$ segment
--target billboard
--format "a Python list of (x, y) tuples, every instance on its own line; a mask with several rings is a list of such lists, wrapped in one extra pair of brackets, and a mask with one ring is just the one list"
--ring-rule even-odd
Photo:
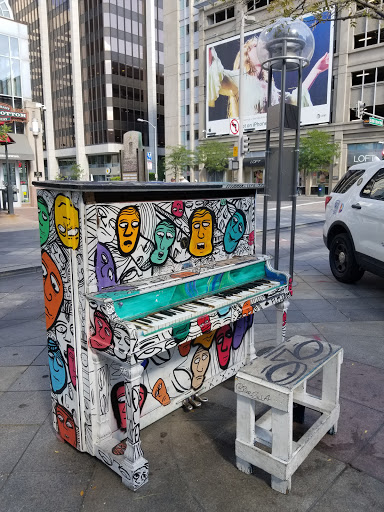
[[(218, 135), (234, 133), (234, 122), (239, 116), (239, 35), (208, 45), (207, 44), (206, 63), (207, 74), (206, 87), (206, 106), (207, 132)], [(315, 48), (313, 56), (309, 65), (303, 69), (303, 98), (301, 116), (301, 125), (309, 125), (330, 122), (330, 114), (333, 45), (333, 22), (324, 22), (312, 28), (315, 41)], [(245, 33), (244, 56), (244, 108), (243, 129), (266, 130), (267, 86), (267, 71), (262, 69), (257, 57), (257, 42), (262, 29)], [(286, 89), (286, 102), (296, 104), (297, 72), (287, 72)], [(272, 105), (280, 103), (280, 88), (281, 76), (279, 72), (273, 72)], [(314, 19), (311, 15), (304, 18), (309, 27)]]

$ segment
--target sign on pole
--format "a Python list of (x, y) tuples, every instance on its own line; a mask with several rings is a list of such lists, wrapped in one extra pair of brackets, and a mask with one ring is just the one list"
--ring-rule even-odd
[(369, 117), (369, 124), (381, 127), (383, 127), (383, 119), (381, 119), (374, 117)]
[(147, 152), (147, 160), (148, 162), (152, 162), (152, 156), (151, 152)]
[(148, 171), (152, 171), (152, 161), (148, 160), (147, 163), (147, 167)]
[(239, 120), (235, 118), (230, 120), (230, 131), (232, 135), (238, 135), (239, 133)]
[(238, 146), (234, 146), (233, 149), (233, 157), (238, 157)]

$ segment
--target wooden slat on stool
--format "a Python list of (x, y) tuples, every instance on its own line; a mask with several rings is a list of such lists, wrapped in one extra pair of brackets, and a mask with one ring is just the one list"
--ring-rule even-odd
[[(274, 489), (283, 493), (289, 492), (291, 485), (291, 476), (325, 434), (330, 430), (336, 433), (339, 414), (339, 399), (340, 371), (343, 355), (343, 348), (317, 340), (300, 336), (294, 337), (253, 361), (253, 363), (242, 368), (237, 375), (235, 385), (237, 395), (237, 427), (236, 450), (237, 468), (247, 473), (251, 472), (251, 465), (257, 466), (271, 474), (272, 478), (271, 484)], [(292, 441), (293, 425), (293, 401), (322, 413), (320, 417), (297, 443)], [(309, 394), (306, 389), (307, 380), (323, 369), (322, 393), (320, 397)], [(255, 402), (267, 405), (272, 408), (255, 423)], [(266, 447), (271, 447), (270, 452), (266, 451)], [(263, 445), (260, 449), (255, 443)]]

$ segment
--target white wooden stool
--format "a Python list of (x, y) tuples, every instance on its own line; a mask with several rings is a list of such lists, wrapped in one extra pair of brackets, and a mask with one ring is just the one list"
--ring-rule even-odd
[[(252, 465), (260, 468), (271, 474), (271, 485), (273, 489), (285, 494), (291, 489), (291, 476), (316, 445), (327, 432), (336, 433), (340, 409), (339, 404), (340, 369), (343, 357), (343, 348), (324, 342), (300, 336), (294, 336), (289, 340), (256, 359), (238, 372), (235, 382), (235, 391), (237, 395), (237, 418), (236, 461), (238, 469), (246, 473), (252, 473)], [(319, 418), (298, 442), (293, 442), (293, 402), (322, 413)], [(323, 372), (321, 397), (308, 394), (306, 390), (307, 380), (315, 375), (321, 368)], [(269, 406), (269, 410), (255, 422), (256, 402)]]

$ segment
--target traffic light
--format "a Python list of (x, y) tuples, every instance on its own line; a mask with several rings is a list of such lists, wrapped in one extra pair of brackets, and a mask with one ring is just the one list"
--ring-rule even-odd
[(247, 135), (243, 135), (241, 139), (241, 154), (244, 154), (248, 152), (249, 150), (249, 138)]
[(364, 114), (365, 108), (365, 103), (362, 101), (358, 101), (356, 107), (356, 115), (359, 119), (363, 119), (362, 118)]

